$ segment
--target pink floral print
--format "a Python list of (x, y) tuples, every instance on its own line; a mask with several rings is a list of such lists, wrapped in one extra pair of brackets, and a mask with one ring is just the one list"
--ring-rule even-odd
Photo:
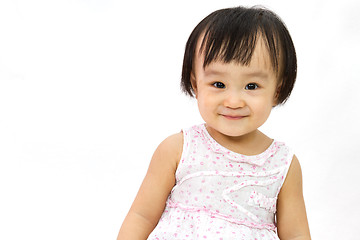
[(162, 239), (244, 239), (279, 239), (276, 233), (276, 225), (275, 218), (277, 198), (290, 165), (293, 155), (289, 148), (283, 143), (274, 140), (270, 147), (260, 154), (252, 156), (247, 156), (230, 151), (216, 142), (207, 131), (203, 123), (183, 130), (184, 142), (182, 156), (176, 174), (176, 184), (173, 188), (167, 200), (166, 207), (158, 224), (148, 238), (149, 240)]

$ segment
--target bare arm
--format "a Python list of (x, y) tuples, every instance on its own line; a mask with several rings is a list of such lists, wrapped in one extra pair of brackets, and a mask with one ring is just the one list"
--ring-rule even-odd
[(181, 156), (183, 141), (182, 132), (171, 136), (164, 140), (158, 147), (154, 153), (147, 173), (136, 197), (121, 227), (117, 240), (126, 240), (124, 239), (141, 240), (146, 239), (157, 224), (164, 210), (167, 198), (171, 190), (175, 183), (175, 174), (178, 162)]
[(279, 194), (277, 205), (277, 225), (279, 238), (282, 240), (311, 240), (310, 233), (306, 213), (305, 205), (303, 197), (302, 184), (302, 177), (301, 168), (298, 160), (295, 155), (291, 164), (286, 178), (282, 188)]

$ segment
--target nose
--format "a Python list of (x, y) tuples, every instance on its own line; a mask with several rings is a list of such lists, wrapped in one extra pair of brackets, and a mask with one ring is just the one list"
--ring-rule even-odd
[(228, 91), (226, 95), (224, 101), (224, 106), (230, 108), (234, 109), (241, 108), (245, 107), (246, 103), (242, 95), (239, 91)]

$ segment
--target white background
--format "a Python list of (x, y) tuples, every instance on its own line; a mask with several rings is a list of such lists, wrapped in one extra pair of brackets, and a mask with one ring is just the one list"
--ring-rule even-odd
[(261, 4), (273, 10), (285, 21), (293, 38), (298, 53), (298, 78), (293, 94), (285, 106), (275, 109), (262, 130), (271, 137), (286, 142), (294, 148), (303, 168), (304, 193), (310, 226), (313, 239), (358, 239), (360, 210), (359, 163), (359, 137), (360, 69), (359, 65), (360, 37), (359, 3), (355, 0), (331, 1), (290, 1), (282, 0), (260, 1), (171, 1), (47, 0), (0, 0), (0, 239), (54, 239), (116, 239), (117, 233), (143, 178), (154, 150), (163, 139), (185, 127), (202, 122), (195, 102), (180, 92), (179, 85), (184, 47), (189, 34), (198, 22), (214, 10), (227, 7)]

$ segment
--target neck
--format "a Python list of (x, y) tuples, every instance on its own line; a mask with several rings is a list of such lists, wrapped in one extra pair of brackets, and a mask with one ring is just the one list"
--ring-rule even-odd
[(271, 144), (273, 140), (267, 136), (257, 129), (255, 131), (239, 136), (228, 136), (221, 133), (210, 127), (206, 126), (207, 131), (216, 142), (228, 149), (235, 152), (246, 155), (256, 155), (261, 153), (267, 149)]

